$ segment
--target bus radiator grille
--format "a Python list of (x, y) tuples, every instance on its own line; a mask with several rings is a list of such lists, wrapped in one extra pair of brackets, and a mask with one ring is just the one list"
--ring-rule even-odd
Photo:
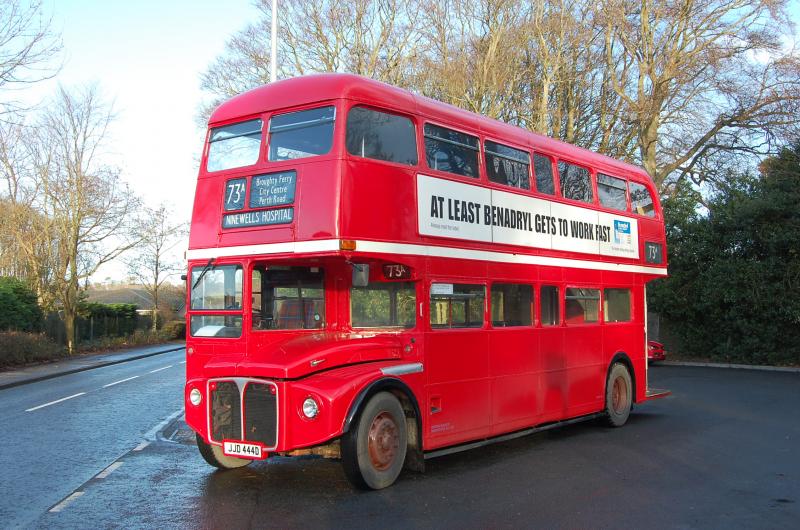
[(220, 442), (226, 439), (241, 439), (241, 420), (240, 399), (239, 390), (235, 382), (230, 381), (218, 382), (216, 386), (211, 392), (211, 438), (216, 441)]
[(267, 448), (276, 446), (277, 430), (277, 401), (276, 396), (271, 390), (270, 384), (249, 383), (245, 388), (244, 407), (245, 429), (245, 440), (262, 442)]

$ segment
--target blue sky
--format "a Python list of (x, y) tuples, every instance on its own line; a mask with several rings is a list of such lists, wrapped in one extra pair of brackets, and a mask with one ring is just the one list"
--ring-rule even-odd
[[(23, 98), (32, 103), (49, 97), (59, 83), (67, 87), (97, 83), (103, 96), (113, 104), (116, 116), (108, 139), (106, 153), (107, 160), (122, 168), (122, 176), (151, 207), (167, 200), (177, 219), (190, 220), (197, 169), (204, 133), (196, 123), (196, 114), (204, 95), (199, 87), (199, 77), (215, 57), (222, 53), (227, 39), (259, 15), (249, 0), (141, 0), (134, 2), (87, 0), (44, 0), (44, 11), (52, 17), (54, 30), (61, 33), (63, 42), (62, 67), (55, 78), (27, 89)], [(122, 279), (125, 269), (121, 264), (113, 264), (102, 269), (95, 278), (101, 280), (107, 276)]]
[[(258, 13), (249, 0), (142, 0), (131, 2), (111, 0), (44, 0), (45, 12), (52, 15), (54, 29), (62, 34), (64, 49), (61, 59), (63, 66), (56, 78), (28, 89), (24, 97), (30, 101), (40, 100), (52, 94), (58, 82), (68, 87), (96, 82), (107, 99), (113, 102), (117, 117), (109, 137), (107, 157), (123, 169), (123, 177), (149, 205), (154, 206), (165, 200), (171, 203), (176, 219), (190, 219), (198, 160), (204, 133), (197, 125), (195, 120), (203, 95), (199, 87), (199, 76), (224, 49), (226, 40), (249, 22), (257, 20)], [(99, 277), (121, 277), (124, 269), (119, 265), (102, 271)], [(800, 25), (800, 0), (793, 0), (791, 10), (793, 20)]]
[(33, 99), (46, 98), (59, 82), (68, 87), (96, 82), (107, 100), (112, 101), (117, 115), (108, 143), (109, 159), (123, 168), (123, 176), (146, 201), (153, 206), (166, 199), (175, 204), (175, 215), (189, 219), (196, 175), (196, 161), (202, 146), (203, 132), (196, 124), (197, 109), (203, 96), (199, 86), (199, 76), (216, 56), (223, 52), (225, 41), (258, 15), (248, 0), (187, 0), (167, 1), (142, 0), (135, 2), (86, 0), (50, 1), (45, 2), (45, 10), (53, 16), (53, 28), (61, 32), (64, 48), (62, 58), (63, 66), (55, 79), (36, 86), (27, 96)]

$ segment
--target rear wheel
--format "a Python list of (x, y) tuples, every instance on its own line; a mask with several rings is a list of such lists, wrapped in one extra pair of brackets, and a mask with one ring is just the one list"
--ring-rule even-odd
[(610, 369), (606, 389), (606, 412), (608, 423), (614, 427), (619, 427), (625, 424), (629, 416), (632, 405), (632, 383), (630, 374), (626, 366), (621, 363), (615, 363)]
[(246, 466), (252, 462), (252, 460), (228, 456), (223, 454), (222, 448), (216, 445), (211, 445), (205, 442), (199, 434), (196, 434), (197, 444), (200, 453), (206, 462), (212, 466), (222, 469), (233, 469)]
[(370, 399), (360, 413), (357, 421), (342, 438), (342, 461), (345, 472), (351, 483), (360, 488), (381, 489), (393, 484), (402, 470), (407, 450), (407, 433), (405, 413), (396, 397), (389, 392), (380, 392)]

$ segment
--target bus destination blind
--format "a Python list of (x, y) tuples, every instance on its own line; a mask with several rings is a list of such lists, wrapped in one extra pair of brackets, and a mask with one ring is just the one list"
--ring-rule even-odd
[[(297, 178), (295, 170), (282, 172), (257, 175), (250, 178), (236, 178), (226, 182), (224, 193), (224, 211), (228, 212), (245, 209), (245, 203), (252, 211), (224, 214), (222, 222), (223, 229), (286, 224), (293, 222), (294, 218), (294, 207), (274, 208), (274, 207), (294, 204)], [(273, 208), (268, 210), (260, 210), (263, 208)]]

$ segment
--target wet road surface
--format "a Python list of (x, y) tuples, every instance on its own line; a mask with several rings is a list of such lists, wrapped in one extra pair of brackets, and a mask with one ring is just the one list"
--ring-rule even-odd
[(0, 391), (0, 420), (2, 443), (0, 456), (0, 527), (28, 526), (86, 481), (101, 472), (121, 455), (140, 444), (159, 422), (182, 408), (182, 389), (185, 376), (184, 349), (148, 358), (82, 372)]
[[(162, 432), (165, 438), (133, 451), (132, 441), (118, 444), (127, 448), (89, 473), (90, 464), (85, 464), (88, 477), (54, 502), (67, 499), (59, 511), (41, 511), (37, 519), (24, 525), (43, 528), (306, 528), (351, 526), (373, 528), (494, 528), (529, 527), (564, 528), (797, 528), (800, 508), (800, 374), (683, 367), (657, 367), (651, 370), (651, 386), (673, 389), (673, 396), (638, 407), (624, 428), (612, 429), (590, 422), (428, 461), (426, 474), (404, 472), (393, 487), (375, 493), (352, 490), (337, 462), (315, 458), (293, 459), (276, 458), (233, 471), (214, 471), (202, 461), (184, 424), (178, 419)], [(96, 476), (110, 465), (114, 468), (103, 479)], [(21, 470), (13, 475), (24, 478), (28, 472)]]

